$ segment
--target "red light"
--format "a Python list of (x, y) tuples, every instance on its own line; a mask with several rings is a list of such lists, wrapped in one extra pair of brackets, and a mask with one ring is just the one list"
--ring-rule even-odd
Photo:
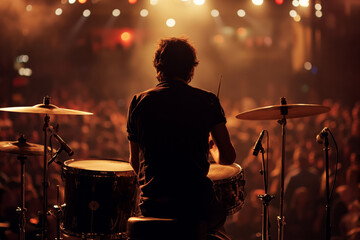
[(283, 4), (284, 0), (275, 0), (275, 3), (279, 5)]
[(138, 1), (136, 0), (129, 0), (127, 1), (131, 4), (134, 4)]

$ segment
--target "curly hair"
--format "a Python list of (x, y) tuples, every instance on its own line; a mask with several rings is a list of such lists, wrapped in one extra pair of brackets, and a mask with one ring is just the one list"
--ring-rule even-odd
[(168, 81), (175, 78), (180, 78), (189, 83), (193, 77), (194, 69), (198, 64), (199, 62), (197, 59), (196, 52), (193, 46), (189, 43), (187, 39), (183, 38), (170, 38), (168, 39), (162, 39), (159, 44), (159, 46), (155, 53), (155, 56), (153, 62), (155, 68), (157, 72), (157, 78), (159, 82)]

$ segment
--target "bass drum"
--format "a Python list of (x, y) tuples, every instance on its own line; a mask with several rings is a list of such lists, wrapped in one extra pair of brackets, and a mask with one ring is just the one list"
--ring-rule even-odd
[(64, 162), (63, 171), (63, 179), (65, 183), (65, 204), (64, 213), (61, 230), (67, 235), (85, 238), (96, 236), (119, 236), (126, 232), (127, 218), (138, 215), (139, 191), (136, 174), (129, 163), (123, 161), (111, 160), (76, 160), (72, 159)]
[(214, 189), (219, 201), (223, 203), (228, 214), (229, 215), (233, 214), (239, 211), (243, 206), (246, 195), (245, 190), (245, 183), (243, 170), (240, 165), (234, 163), (231, 165), (222, 165), (214, 163), (210, 165), (208, 176), (214, 183)]

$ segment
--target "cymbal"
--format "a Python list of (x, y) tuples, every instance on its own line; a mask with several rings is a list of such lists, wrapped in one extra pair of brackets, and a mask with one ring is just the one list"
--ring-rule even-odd
[(12, 141), (0, 141), (0, 152), (11, 153), (15, 154), (22, 155), (39, 156), (44, 154), (44, 146), (42, 145), (35, 144), (26, 142)]
[(93, 113), (82, 111), (70, 109), (60, 108), (52, 104), (39, 104), (32, 106), (16, 107), (12, 107), (0, 108), (0, 111), (14, 112), (23, 113), (30, 113), (45, 114), (52, 115), (50, 114), (59, 115), (93, 115)]
[(330, 111), (330, 107), (320, 105), (316, 104), (286, 104), (284, 105), (275, 105), (258, 108), (251, 110), (243, 112), (237, 115), (236, 118), (240, 119), (249, 120), (278, 120), (283, 118), (281, 110), (283, 108), (287, 108), (287, 113), (284, 117), (288, 119), (291, 118), (297, 118), (315, 115), (325, 113)]

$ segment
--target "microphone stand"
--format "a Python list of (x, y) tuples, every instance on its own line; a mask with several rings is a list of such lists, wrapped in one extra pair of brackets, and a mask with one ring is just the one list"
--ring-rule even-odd
[(261, 142), (260, 145), (260, 151), (262, 154), (262, 166), (263, 170), (261, 170), (261, 174), (263, 175), (265, 193), (262, 195), (258, 195), (258, 198), (262, 200), (263, 204), (262, 224), (262, 240), (268, 240), (270, 239), (269, 228), (269, 223), (268, 208), (271, 201), (271, 200), (275, 198), (273, 195), (269, 195), (267, 192), (268, 186), (268, 168), (267, 164), (265, 167), (264, 152), (264, 147), (263, 149)]
[(329, 158), (328, 154), (329, 150), (329, 145), (328, 134), (329, 133), (325, 132), (323, 134), (325, 140), (324, 143), (324, 149), (323, 149), (325, 153), (325, 165), (326, 185), (326, 240), (330, 240), (331, 236), (331, 232), (330, 213), (331, 209), (330, 200), (330, 196), (329, 177)]

